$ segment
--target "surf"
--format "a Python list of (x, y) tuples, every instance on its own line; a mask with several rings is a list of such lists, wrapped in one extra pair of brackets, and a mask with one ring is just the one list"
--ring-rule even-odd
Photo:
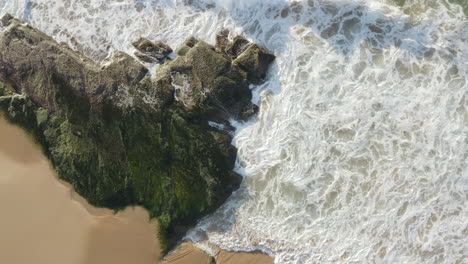
[(467, 97), (468, 57), (468, 22), (460, 6), (442, 1), (407, 1), (402, 7), (385, 0), (235, 1), (155, 1), (135, 0), (105, 1), (69, 0), (61, 2), (16, 0), (0, 2), (1, 13), (10, 12), (92, 58), (104, 61), (119, 49), (133, 55), (131, 42), (142, 36), (177, 47), (190, 34), (213, 44), (220, 29), (228, 29), (232, 36), (240, 34), (274, 52), (277, 59), (264, 84), (252, 88), (255, 92), (254, 100), (261, 107), (258, 116), (248, 122), (234, 124), (237, 128), (233, 144), (239, 149), (236, 170), (244, 176), (242, 186), (217, 212), (201, 221), (187, 236), (207, 249), (213, 244), (229, 250), (261, 250), (275, 257), (276, 263), (374, 263), (462, 263), (468, 250), (468, 212), (466, 208), (468, 188), (468, 101)]

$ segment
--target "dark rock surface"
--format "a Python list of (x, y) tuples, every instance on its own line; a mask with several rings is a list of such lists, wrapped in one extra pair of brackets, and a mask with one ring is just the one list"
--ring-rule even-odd
[(151, 42), (151, 41), (145, 38), (141, 38), (131, 44), (138, 50), (133, 54), (137, 57), (144, 62), (151, 63), (164, 63), (167, 58), (169, 54), (173, 52), (172, 48), (165, 44), (159, 41), (155, 42)]
[[(246, 119), (257, 111), (251, 103), (250, 83), (257, 83), (262, 80), (274, 56), (255, 44), (243, 43), (241, 49), (227, 46), (236, 52), (234, 57), (194, 38), (188, 39), (177, 51), (178, 57), (174, 60), (165, 62), (154, 76), (149, 76), (146, 68), (131, 56), (121, 52), (116, 53), (110, 62), (101, 66), (9, 15), (0, 20), (5, 27), (0, 34), (0, 108), (8, 119), (29, 131), (35, 138), (51, 161), (60, 178), (72, 184), (78, 193), (87, 199), (92, 205), (119, 209), (129, 205), (142, 205), (159, 220), (162, 243), (165, 250), (169, 249), (198, 219), (219, 207), (240, 184), (242, 178), (232, 171), (237, 151), (230, 143), (233, 138), (227, 133), (211, 127), (208, 120), (226, 124), (229, 118)], [(142, 41), (136, 45), (144, 51), (153, 52), (153, 45), (146, 49)]]

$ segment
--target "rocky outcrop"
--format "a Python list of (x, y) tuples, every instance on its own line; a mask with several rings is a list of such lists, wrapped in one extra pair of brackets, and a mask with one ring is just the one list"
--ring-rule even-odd
[(25, 128), (37, 139), (54, 166), (60, 178), (72, 184), (77, 192), (88, 200), (92, 205), (119, 209), (129, 205), (140, 205), (148, 209), (152, 217), (158, 217), (163, 248), (168, 249), (201, 217), (219, 207), (240, 184), (242, 178), (232, 171), (237, 150), (230, 144), (232, 138), (229, 133), (210, 126), (209, 121), (227, 124), (227, 119), (246, 119), (256, 111), (256, 106), (252, 105), (249, 84), (261, 81), (274, 57), (261, 47), (249, 43), (246, 49), (237, 53), (234, 57), (202, 41), (191, 38), (177, 51), (178, 57), (163, 64), (154, 76), (149, 76), (146, 68), (131, 56), (121, 52), (116, 53), (109, 62), (99, 65), (24, 23), (7, 15), (1, 21), (3, 27), (0, 37), (0, 107), (9, 120)]

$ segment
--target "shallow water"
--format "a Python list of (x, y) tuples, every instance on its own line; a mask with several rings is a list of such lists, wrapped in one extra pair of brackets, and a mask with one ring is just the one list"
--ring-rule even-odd
[(468, 22), (461, 8), (446, 1), (424, 0), (407, 1), (402, 7), (389, 0), (334, 1), (316, 0), (293, 1), (167, 0), (121, 0), (3, 1), (3, 9), (25, 19), (38, 28), (92, 57), (103, 61), (117, 50), (133, 52), (130, 42), (141, 36), (164, 41), (176, 48), (190, 34), (214, 44), (215, 34), (222, 28), (230, 29), (232, 35), (241, 34), (273, 51), (278, 58), (265, 84), (255, 88), (255, 99), (260, 105), (260, 115), (246, 124), (239, 124), (234, 143), (239, 150), (237, 170), (245, 176), (242, 187), (218, 212), (202, 221), (188, 236), (206, 246), (212, 243), (227, 249), (242, 250), (260, 249), (274, 256), (277, 263), (463, 263), (468, 261), (468, 113)]
[(142, 208), (129, 208), (115, 215), (111, 210), (95, 208), (87, 204), (85, 200), (72, 191), (70, 186), (62, 184), (57, 178), (49, 163), (39, 149), (21, 129), (8, 124), (0, 117), (0, 207), (1, 211), (0, 226), (0, 263), (28, 264), (32, 263), (39, 264), (126, 264), (130, 263), (155, 264), (159, 257), (159, 251), (157, 237), (157, 228), (154, 223), (150, 223), (148, 213)]

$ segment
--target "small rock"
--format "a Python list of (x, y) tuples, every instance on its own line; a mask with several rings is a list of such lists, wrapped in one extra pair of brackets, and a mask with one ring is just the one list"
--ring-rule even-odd
[(375, 33), (383, 33), (383, 30), (381, 28), (374, 25), (370, 25), (368, 26), (370, 30), (371, 31)]
[(172, 48), (166, 44), (162, 42), (158, 41), (156, 42), (155, 43), (156, 47), (158, 47), (160, 52), (167, 55), (173, 52)]
[(169, 54), (173, 52), (171, 47), (159, 41), (155, 42), (151, 42), (151, 41), (145, 38), (141, 38), (131, 44), (138, 50), (134, 53), (139, 59), (145, 62), (152, 63), (163, 63)]
[(145, 38), (141, 38), (131, 44), (140, 51), (144, 53), (153, 53), (164, 54), (166, 55), (172, 52), (172, 49), (167, 45), (159, 41), (154, 43), (149, 40)]
[(253, 104), (250, 105), (250, 106), (245, 109), (246, 110), (242, 112), (239, 117), (240, 120), (246, 120), (257, 113), (258, 113), (259, 109), (257, 105)]
[(233, 64), (238, 65), (242, 69), (247, 72), (249, 81), (255, 84), (259, 83), (266, 77), (266, 73), (270, 64), (275, 60), (275, 56), (264, 49), (255, 44), (252, 44), (233, 61)]
[(249, 47), (251, 43), (248, 40), (241, 36), (236, 36), (233, 40), (231, 44), (226, 48), (226, 54), (232, 58), (236, 58)]
[(334, 36), (338, 33), (339, 27), (339, 23), (333, 23), (333, 24), (329, 26), (329, 27), (322, 31), (323, 32), (319, 35), (323, 38), (326, 39), (328, 39)]
[(291, 6), (293, 12), (297, 14), (301, 13), (303, 10), (303, 6), (298, 2), (296, 1), (292, 3)]
[(193, 47), (200, 41), (194, 37), (191, 37), (183, 43), (186, 43), (184, 44), (190, 47)]
[(14, 18), (11, 14), (7, 13), (2, 17), (1, 21), (2, 25), (6, 27), (7, 26), (9, 25)]
[(154, 63), (159, 61), (164, 60), (165, 57), (163, 56), (156, 55), (156, 57), (150, 56), (145, 54), (138, 51), (137, 50), (134, 54), (137, 58), (144, 62), (149, 63)]

